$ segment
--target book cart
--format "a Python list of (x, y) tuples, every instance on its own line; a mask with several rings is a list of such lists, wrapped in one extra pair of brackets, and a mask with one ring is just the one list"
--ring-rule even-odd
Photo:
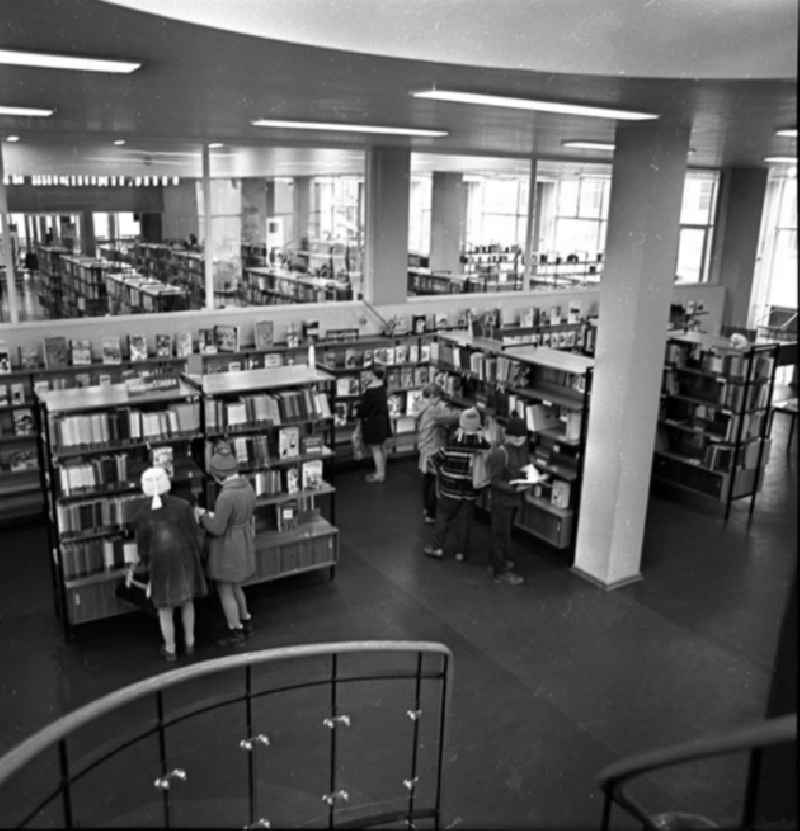
[(417, 402), (421, 399), (423, 387), (431, 381), (429, 338), (420, 335), (374, 336), (359, 337), (357, 330), (353, 330), (340, 342), (327, 340), (316, 345), (317, 367), (335, 376), (332, 400), (334, 438), (333, 449), (339, 462), (354, 460), (352, 438), (358, 419), (358, 408), (361, 395), (365, 389), (364, 371), (374, 366), (384, 369), (390, 420), (393, 434), (386, 444), (388, 457), (396, 457), (415, 453), (417, 448)]
[(727, 339), (687, 335), (668, 338), (667, 342), (653, 468), (654, 481), (724, 503), (724, 518), (728, 519), (733, 501), (749, 497), (749, 517), (753, 514), (756, 496), (761, 485), (770, 450), (771, 406), (779, 346), (775, 343), (757, 344), (743, 350), (733, 348)]
[(201, 496), (204, 474), (198, 462), (202, 457), (200, 391), (194, 386), (173, 378), (155, 387), (138, 381), (81, 389), (55, 390), (38, 394), (41, 428), (42, 488), (46, 495), (53, 585), (57, 611), (68, 637), (77, 624), (125, 613), (132, 607), (116, 597), (116, 590), (129, 565), (137, 561), (135, 545), (131, 540), (129, 523), (146, 498), (141, 496), (140, 474), (154, 462), (172, 468), (173, 493), (195, 501)]
[[(518, 414), (527, 425), (531, 461), (542, 477), (541, 481), (522, 494), (515, 527), (573, 557), (578, 520), (594, 360), (579, 354), (545, 347), (503, 345), (497, 341), (474, 337), (465, 333), (439, 334), (431, 356), (436, 372), (436, 382), (442, 386), (449, 401), (459, 407), (477, 406), (502, 426), (512, 412)], [(489, 492), (482, 494), (480, 506), (487, 508)]]
[[(224, 441), (231, 445), (239, 462), (240, 473), (251, 481), (257, 498), (254, 517), (257, 567), (249, 585), (314, 570), (328, 569), (332, 579), (338, 559), (338, 530), (335, 526), (335, 490), (330, 469), (332, 428), (328, 387), (334, 376), (306, 366), (285, 366), (277, 368), (216, 373), (195, 380), (203, 396), (203, 428), (206, 468), (217, 442)], [(209, 480), (206, 485), (205, 504), (213, 509), (217, 486)]]

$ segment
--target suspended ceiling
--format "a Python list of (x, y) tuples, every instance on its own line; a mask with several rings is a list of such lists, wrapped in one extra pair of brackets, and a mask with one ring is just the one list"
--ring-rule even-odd
[[(224, 142), (211, 161), (215, 175), (288, 174), (290, 160), (309, 153), (301, 148), (363, 148), (376, 144), (402, 144), (424, 153), (611, 160), (611, 153), (564, 150), (563, 139), (614, 140), (614, 121), (445, 103), (411, 98), (410, 91), (432, 86), (644, 110), (691, 123), (691, 165), (761, 165), (764, 155), (794, 155), (797, 140), (775, 137), (775, 129), (796, 125), (796, 5), (782, 0), (712, 0), (703, 4), (677, 0), (612, 0), (589, 12), (572, 0), (499, 0), (495, 3), (448, 0), (367, 3), (357, 0), (330, 2), (194, 2), (188, 7), (196, 20), (242, 28), (246, 26), (271, 38), (216, 29), (93, 0), (0, 0), (0, 45), (7, 48), (141, 60), (143, 67), (130, 75), (106, 75), (2, 66), (0, 70), (0, 103), (55, 108), (55, 115), (45, 119), (0, 116), (0, 137), (15, 133), (22, 141), (3, 145), (6, 173), (101, 173), (103, 165), (122, 173), (146, 166), (159, 175), (198, 175), (201, 142)], [(366, 138), (329, 133), (314, 136), (252, 127), (249, 120), (261, 117), (370, 123), (447, 129), (446, 139)], [(176, 0), (157, 4), (164, 14), (187, 15), (187, 3)], [(318, 172), (337, 172), (334, 157), (313, 155), (329, 165)], [(348, 47), (358, 52), (293, 42), (288, 39)], [(128, 140), (120, 149), (110, 143), (119, 136)], [(277, 160), (283, 169), (266, 169)], [(155, 6), (142, 1), (125, 5)]]

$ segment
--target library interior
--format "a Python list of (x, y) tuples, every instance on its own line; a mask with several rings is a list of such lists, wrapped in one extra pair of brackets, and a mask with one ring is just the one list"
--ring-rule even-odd
[(792, 2), (678, 4), (609, 0), (600, 7), (564, 0), (423, 3), (194, 1), (4, 0), (0, 62), (0, 654), (0, 826), (620, 828), (796, 828), (797, 646), (797, 5)]

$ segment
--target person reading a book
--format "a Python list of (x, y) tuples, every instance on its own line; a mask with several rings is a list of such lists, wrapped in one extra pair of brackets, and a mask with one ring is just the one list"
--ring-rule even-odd
[(418, 426), (419, 469), (423, 477), (423, 495), (424, 521), (429, 524), (434, 524), (436, 515), (436, 473), (433, 461), (435, 454), (444, 446), (449, 428), (458, 424), (459, 412), (445, 405), (443, 389), (433, 382), (424, 387), (417, 412), (419, 413)]
[(141, 478), (142, 492), (152, 500), (133, 517), (140, 564), (149, 570), (150, 599), (157, 610), (163, 642), (162, 653), (168, 662), (176, 661), (176, 645), (174, 621), (174, 610), (180, 607), (184, 634), (185, 651), (188, 656), (194, 652), (195, 638), (194, 633), (195, 621), (194, 598), (207, 594), (200, 555), (200, 538), (190, 504), (183, 499), (168, 494), (171, 481), (162, 467), (151, 467), (144, 471)]
[(511, 585), (518, 585), (524, 582), (524, 578), (513, 571), (514, 563), (509, 557), (514, 516), (520, 505), (521, 493), (527, 486), (520, 480), (527, 479), (526, 474), (530, 464), (530, 458), (526, 425), (519, 416), (511, 414), (506, 425), (504, 442), (494, 446), (488, 455), (487, 466), (491, 484), (491, 542), (489, 571), (495, 582)]
[(385, 442), (392, 435), (386, 390), (384, 383), (385, 372), (381, 367), (372, 367), (364, 370), (363, 377), (366, 384), (359, 403), (359, 416), (363, 443), (369, 447), (372, 453), (375, 468), (374, 472), (367, 475), (365, 480), (369, 483), (381, 483), (385, 481), (386, 473), (386, 455)]
[(228, 634), (219, 641), (220, 645), (235, 646), (242, 643), (252, 627), (252, 618), (248, 610), (242, 584), (254, 574), (256, 568), (254, 534), (252, 521), (256, 498), (253, 489), (247, 480), (239, 476), (237, 459), (227, 443), (219, 443), (209, 462), (209, 473), (221, 487), (212, 514), (197, 506), (195, 513), (199, 523), (209, 535), (209, 553), (207, 570), (209, 578), (215, 581), (228, 629)]

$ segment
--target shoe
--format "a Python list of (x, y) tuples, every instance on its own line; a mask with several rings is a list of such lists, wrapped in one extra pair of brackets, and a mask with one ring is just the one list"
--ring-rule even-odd
[(248, 636), (253, 633), (253, 622), (252, 617), (247, 619), (242, 619), (243, 632)]
[(195, 651), (195, 647), (194, 643), (190, 644), (185, 645), (185, 647), (184, 651), (186, 656), (191, 656), (193, 655)]
[(434, 558), (439, 559), (443, 558), (444, 554), (443, 549), (439, 548), (435, 548), (432, 546), (425, 546), (424, 551), (425, 555)]
[(454, 555), (456, 561), (459, 562), (463, 562), (467, 559), (464, 553), (459, 552)]
[(425, 514), (424, 517), (424, 522), (427, 524), (435, 524), (436, 520), (435, 517)]
[(519, 585), (525, 582), (522, 576), (512, 571), (505, 571), (494, 577), (494, 583), (501, 583), (509, 585)]
[(386, 480), (383, 478), (378, 476), (377, 474), (372, 473), (365, 476), (365, 482), (373, 484), (382, 483)]
[(169, 652), (163, 644), (160, 651), (165, 660), (169, 663), (174, 663), (177, 659), (177, 655), (175, 651)]
[(230, 630), (223, 636), (216, 641), (218, 646), (234, 648), (241, 645), (245, 642), (246, 638), (243, 629), (233, 629), (235, 630)]

